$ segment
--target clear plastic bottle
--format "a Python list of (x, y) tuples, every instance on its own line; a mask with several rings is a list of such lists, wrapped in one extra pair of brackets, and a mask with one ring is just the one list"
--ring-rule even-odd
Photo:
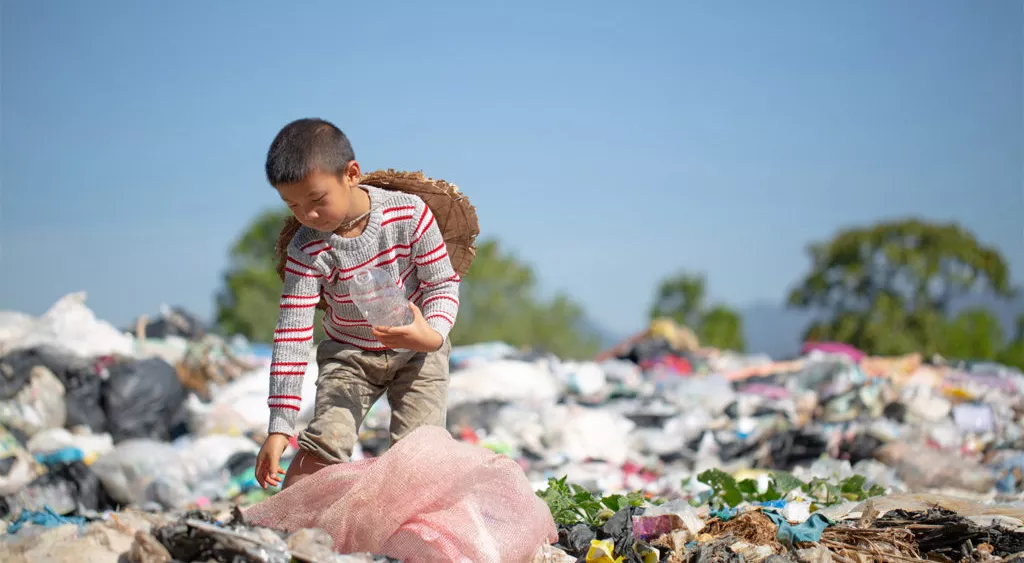
[(354, 303), (368, 322), (373, 326), (386, 326), (390, 327), (403, 326), (413, 323), (414, 317), (403, 290), (385, 270), (376, 267), (362, 268), (356, 273), (350, 286), (350, 295)]

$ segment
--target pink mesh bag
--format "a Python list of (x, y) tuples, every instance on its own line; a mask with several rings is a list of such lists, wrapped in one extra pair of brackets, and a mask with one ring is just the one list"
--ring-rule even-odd
[(497, 562), (529, 562), (540, 545), (557, 542), (557, 530), (546, 503), (536, 496), (521, 468), (512, 460), (481, 447), (456, 441), (443, 428), (424, 426), (412, 432), (378, 458), (326, 467), (274, 496), (244, 510), (245, 520), (257, 525), (292, 531), (304, 528), (320, 528), (331, 534), (340, 553), (372, 552), (413, 563), (438, 561)]

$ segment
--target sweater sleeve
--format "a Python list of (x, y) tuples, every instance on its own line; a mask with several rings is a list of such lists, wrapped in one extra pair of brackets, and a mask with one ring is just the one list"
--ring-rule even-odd
[(421, 310), (427, 323), (446, 340), (455, 323), (459, 309), (459, 290), (460, 278), (452, 268), (445, 244), (439, 228), (429, 207), (419, 200), (416, 211), (419, 217), (414, 231), (411, 246), (422, 294)]
[(270, 374), (268, 405), (270, 410), (269, 433), (293, 434), (297, 415), (300, 410), (302, 384), (309, 360), (314, 330), (315, 309), (320, 297), (321, 281), (324, 275), (316, 268), (316, 259), (291, 244), (288, 250), (284, 284), (280, 302), (279, 315), (274, 334)]

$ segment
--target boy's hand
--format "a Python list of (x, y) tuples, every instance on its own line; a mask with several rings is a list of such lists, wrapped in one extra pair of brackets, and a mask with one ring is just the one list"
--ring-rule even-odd
[(408, 303), (414, 315), (414, 321), (408, 325), (397, 327), (372, 327), (373, 334), (381, 343), (392, 349), (405, 349), (420, 352), (431, 352), (440, 348), (444, 340), (439, 333), (429, 326), (418, 307), (413, 302)]
[(289, 438), (283, 434), (274, 433), (269, 435), (266, 439), (258, 454), (255, 473), (257, 482), (265, 489), (269, 486), (281, 486), (285, 472), (279, 465), (280, 459), (288, 444)]

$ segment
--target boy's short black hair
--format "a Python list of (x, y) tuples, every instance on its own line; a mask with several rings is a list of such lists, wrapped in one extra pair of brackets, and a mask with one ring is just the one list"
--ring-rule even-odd
[(325, 173), (342, 174), (349, 163), (355, 159), (354, 151), (347, 137), (338, 127), (327, 121), (317, 118), (304, 118), (292, 122), (282, 128), (273, 141), (269, 149), (265, 165), (267, 178), (270, 184), (274, 186), (299, 182), (315, 169)]

